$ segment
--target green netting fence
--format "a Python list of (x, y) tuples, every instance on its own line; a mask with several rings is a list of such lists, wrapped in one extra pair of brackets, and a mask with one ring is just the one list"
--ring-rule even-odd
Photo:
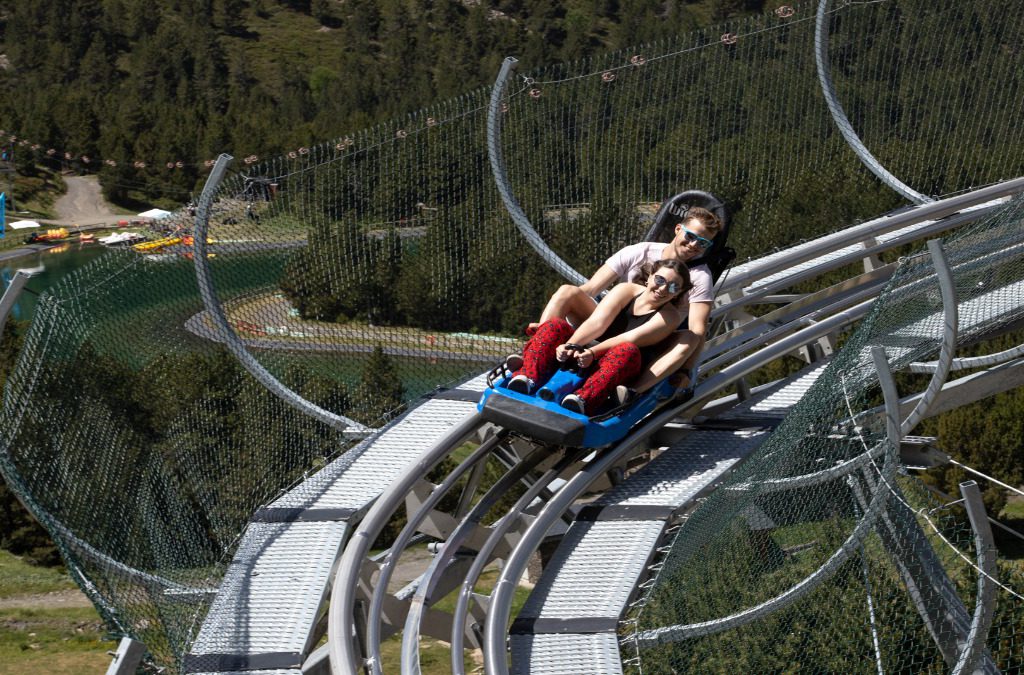
[[(953, 668), (968, 634), (979, 572), (972, 531), (958, 498), (938, 499), (917, 477), (895, 470), (900, 455), (886, 437), (877, 372), (870, 348), (882, 346), (893, 372), (938, 356), (944, 331), (943, 295), (928, 253), (905, 258), (870, 313), (821, 376), (765, 444), (685, 521), (675, 534), (652, 583), (622, 626), (623, 645), (635, 672), (745, 671), (750, 672), (945, 672)], [(1003, 333), (1024, 318), (1024, 199), (1018, 198), (990, 218), (943, 243), (959, 301), (959, 344), (971, 344)], [(994, 624), (988, 637), (987, 665), (1012, 673), (1023, 667), (1024, 607), (1021, 569), (1003, 563)], [(916, 394), (921, 383), (903, 377), (903, 395)], [(834, 557), (844, 546), (852, 553), (845, 560)]]
[[(5, 479), (52, 533), (71, 570), (116, 632), (139, 638), (159, 664), (177, 668), (253, 510), (353, 447), (354, 437), (338, 424), (306, 416), (243, 370), (201, 298), (193, 256), (196, 215), (184, 209), (152, 224), (145, 249), (110, 252), (43, 296), (4, 394), (2, 468)], [(488, 88), (434, 105), (415, 114), (268, 160), (237, 157), (211, 195), (206, 264), (230, 333), (282, 388), (339, 418), (377, 429), (426, 393), (477, 374), (519, 346), (523, 328), (563, 279), (526, 243), (501, 202), (487, 154)], [(838, 133), (823, 99), (815, 71), (815, 3), (799, 3), (759, 17), (582, 62), (516, 75), (500, 108), (506, 180), (546, 247), (585, 276), (620, 246), (641, 239), (661, 201), (689, 187), (711, 191), (725, 202), (734, 218), (730, 243), (746, 260), (849, 225), (905, 204), (861, 163)], [(1020, 118), (1023, 7), (983, 2), (838, 2), (828, 15), (832, 78), (852, 124), (878, 161), (913, 188), (927, 195), (947, 195), (1024, 173)], [(855, 517), (856, 503), (807, 504), (818, 516), (806, 537), (795, 524), (794, 540), (818, 539), (823, 551)], [(707, 598), (709, 616), (737, 597)], [(855, 452), (860, 440), (852, 438), (826, 457)], [(776, 587), (798, 572), (782, 565)]]

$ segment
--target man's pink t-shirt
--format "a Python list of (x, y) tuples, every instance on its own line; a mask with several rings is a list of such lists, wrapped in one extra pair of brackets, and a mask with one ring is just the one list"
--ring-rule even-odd
[[(666, 244), (657, 242), (641, 242), (621, 249), (606, 260), (605, 264), (618, 275), (620, 281), (635, 281), (644, 263), (659, 261)], [(713, 282), (710, 270), (706, 265), (700, 265), (689, 270), (690, 277), (693, 287), (686, 295), (680, 306), (681, 311), (685, 311), (691, 302), (713, 302)]]

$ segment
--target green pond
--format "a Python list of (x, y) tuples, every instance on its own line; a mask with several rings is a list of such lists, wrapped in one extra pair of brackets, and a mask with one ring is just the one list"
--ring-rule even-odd
[(34, 274), (26, 286), (27, 292), (22, 293), (12, 312), (15, 319), (30, 320), (34, 314), (37, 296), (71, 273), (104, 254), (107, 250), (99, 244), (80, 244), (76, 242), (4, 261), (0, 265), (0, 275), (3, 279), (4, 289), (15, 272), (20, 269), (35, 270)]
[[(35, 269), (13, 312), (16, 318), (27, 321), (33, 319), (39, 295), (62, 281), (74, 284), (75, 288), (115, 287), (114, 292), (86, 303), (93, 315), (85, 322), (95, 327), (91, 334), (96, 349), (141, 368), (151, 359), (162, 353), (208, 352), (211, 344), (183, 329), (185, 322), (201, 310), (192, 263), (181, 258), (173, 259), (142, 258), (140, 264), (129, 264), (140, 259), (129, 252), (108, 249), (98, 245), (74, 243), (0, 263), (5, 284), (18, 269)], [(254, 352), (257, 359), (276, 376), (282, 377), (290, 366), (302, 366), (348, 385), (358, 384), (369, 353), (268, 350)], [(484, 371), (494, 364), (487, 358), (469, 362), (392, 355), (391, 359), (408, 398), (415, 398), (442, 384), (451, 384)], [(217, 259), (214, 267), (214, 279), (218, 290), (229, 295), (272, 288), (281, 268), (282, 258), (274, 255)]]

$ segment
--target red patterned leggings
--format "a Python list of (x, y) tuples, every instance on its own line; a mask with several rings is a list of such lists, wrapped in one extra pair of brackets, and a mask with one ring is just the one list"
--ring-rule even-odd
[[(634, 343), (623, 343), (608, 350), (588, 369), (589, 375), (582, 386), (575, 392), (585, 403), (585, 410), (588, 415), (593, 415), (604, 401), (611, 395), (617, 385), (625, 383), (637, 375), (643, 366), (639, 348)], [(546, 382), (558, 367), (556, 348), (569, 340), (575, 330), (564, 319), (554, 318), (542, 324), (524, 348), (523, 355), (524, 360), (523, 367), (514, 375), (523, 374), (538, 384)]]

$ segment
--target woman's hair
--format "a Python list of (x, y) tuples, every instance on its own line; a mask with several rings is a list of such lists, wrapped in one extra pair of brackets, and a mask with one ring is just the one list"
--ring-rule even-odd
[(681, 300), (685, 295), (693, 286), (687, 266), (684, 263), (674, 259), (665, 259), (654, 262), (648, 262), (643, 264), (640, 269), (640, 273), (637, 278), (636, 283), (646, 285), (651, 275), (660, 269), (665, 268), (671, 269), (677, 273), (682, 279), (682, 289), (674, 302)]

